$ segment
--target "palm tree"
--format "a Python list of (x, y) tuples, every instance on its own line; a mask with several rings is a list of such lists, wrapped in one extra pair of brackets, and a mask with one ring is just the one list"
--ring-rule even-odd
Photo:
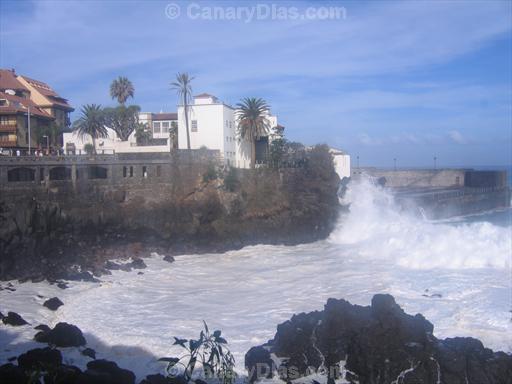
[(75, 121), (73, 125), (73, 129), (82, 140), (88, 135), (91, 136), (95, 154), (96, 152), (96, 138), (104, 138), (108, 136), (108, 132), (104, 125), (104, 114), (101, 105), (91, 104), (81, 107), (81, 115), (78, 120)]
[(186, 130), (187, 140), (187, 147), (190, 151), (191, 147), (190, 142), (189, 119), (188, 111), (192, 96), (191, 81), (195, 78), (188, 75), (188, 73), (178, 73), (176, 76), (176, 81), (171, 83), (171, 89), (176, 90), (180, 101), (184, 108)]
[(270, 125), (267, 117), (270, 107), (262, 98), (244, 98), (237, 105), (237, 111), (238, 133), (241, 138), (251, 142), (251, 168), (255, 168), (256, 154), (256, 142), (260, 137), (268, 135)]
[(110, 88), (110, 94), (113, 99), (117, 99), (120, 104), (124, 105), (127, 99), (134, 96), (134, 89), (133, 85), (130, 80), (126, 77), (120, 76), (112, 82)]

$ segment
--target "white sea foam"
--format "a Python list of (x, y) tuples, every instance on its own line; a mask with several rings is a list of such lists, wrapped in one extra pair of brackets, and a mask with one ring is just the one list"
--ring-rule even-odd
[(444, 223), (434, 223), (414, 216), (400, 209), (392, 195), (380, 187), (375, 185), (368, 179), (363, 179), (357, 183), (351, 183), (342, 201), (343, 204), (350, 204), (350, 213), (341, 218), (339, 226), (328, 239), (333, 243), (353, 246), (353, 250), (363, 256), (383, 259), (405, 267), (416, 268), (482, 268), (489, 267), (509, 269), (511, 265), (512, 249), (512, 235), (510, 227), (500, 227), (487, 222), (468, 223), (455, 226)]

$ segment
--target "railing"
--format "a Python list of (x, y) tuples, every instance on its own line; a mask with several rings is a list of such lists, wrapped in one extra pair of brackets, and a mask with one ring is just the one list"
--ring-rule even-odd
[(0, 148), (7, 148), (16, 147), (17, 145), (17, 140), (0, 140)]
[(7, 132), (11, 133), (12, 132), (16, 132), (17, 130), (17, 125), (15, 124), (0, 124), (0, 132)]

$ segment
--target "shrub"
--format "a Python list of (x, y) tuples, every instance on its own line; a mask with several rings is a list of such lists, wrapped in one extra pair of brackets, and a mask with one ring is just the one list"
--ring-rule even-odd
[(167, 362), (166, 370), (169, 376), (175, 376), (173, 371), (180, 364), (184, 369), (183, 377), (187, 382), (191, 380), (197, 363), (201, 365), (205, 378), (210, 379), (214, 377), (220, 380), (225, 384), (229, 384), (234, 382), (235, 376), (234, 370), (235, 360), (227, 346), (227, 341), (221, 335), (221, 331), (217, 330), (210, 334), (207, 324), (203, 320), (204, 328), (200, 333), (200, 337), (196, 340), (192, 339), (188, 340), (175, 337), (174, 345), (180, 346), (186, 351), (185, 355), (179, 358), (171, 357), (165, 357), (158, 360)]
[(89, 143), (88, 143), (84, 145), (84, 150), (86, 153), (86, 154), (90, 155), (94, 154), (94, 148), (93, 144)]
[(210, 162), (206, 171), (203, 175), (203, 182), (207, 183), (209, 181), (217, 179), (218, 177), (217, 171), (214, 164)]
[(226, 190), (230, 192), (234, 192), (238, 187), (239, 185), (239, 181), (237, 176), (237, 172), (235, 168), (230, 168), (227, 174), (224, 179), (224, 186)]

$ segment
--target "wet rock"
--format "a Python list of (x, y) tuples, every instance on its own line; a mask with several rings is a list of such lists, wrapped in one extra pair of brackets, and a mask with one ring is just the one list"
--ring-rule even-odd
[(152, 374), (154, 375), (149, 375), (144, 379), (139, 383), (141, 384), (170, 384), (170, 380), (166, 377), (161, 374)]
[(10, 363), (0, 366), (0, 383), (23, 383), (27, 382), (27, 378), (25, 374), (21, 368), (13, 364)]
[(26, 352), (19, 356), (18, 357), (18, 366), (22, 368), (25, 371), (29, 371), (51, 367), (55, 367), (62, 364), (62, 356), (59, 350), (48, 347), (44, 348), (37, 348)]
[(118, 384), (135, 384), (135, 374), (128, 370), (120, 368), (116, 363), (105, 360), (95, 360), (87, 363), (87, 370), (77, 379), (77, 384)]
[[(344, 300), (329, 299), (322, 312), (294, 315), (291, 320), (279, 325), (275, 337), (261, 349), (252, 348), (246, 355), (246, 365), (249, 369), (261, 364), (270, 364), (269, 353), (273, 353), (285, 362), (278, 369), (282, 378), (288, 381), (307, 375), (308, 367), (318, 368), (323, 365), (327, 368), (327, 379), (331, 382), (340, 377), (351, 383), (359, 382), (360, 384), (401, 382), (406, 383), (436, 383), (441, 376), (443, 384), (479, 383), (494, 384), (509, 384), (512, 376), (512, 356), (485, 348), (479, 340), (468, 338), (459, 338), (440, 340), (433, 336), (433, 325), (420, 314), (412, 316), (405, 313), (390, 295), (375, 295), (369, 307), (353, 305)], [(345, 372), (340, 371), (339, 361), (344, 361)], [(267, 376), (261, 375), (256, 378), (263, 378)]]
[(268, 378), (268, 379), (273, 377), (274, 365), (270, 353), (267, 348), (260, 346), (256, 346), (258, 347), (253, 347), (246, 353), (245, 358), (245, 367), (248, 372), (248, 378), (249, 382), (253, 382), (259, 378)]
[(51, 329), (50, 327), (44, 324), (41, 324), (35, 327), (34, 328), (34, 329), (45, 332), (49, 332)]
[(170, 255), (167, 255), (163, 257), (163, 260), (169, 262), (169, 263), (173, 263), (175, 260), (175, 258), (174, 257)]
[(8, 312), (7, 316), (2, 317), (2, 322), (7, 325), (16, 326), (20, 326), (24, 325), (29, 324), (28, 322), (23, 319), (20, 315), (14, 312)]
[(57, 282), (57, 287), (61, 289), (66, 289), (68, 288), (68, 284), (65, 282)]
[(35, 335), (34, 340), (38, 342), (48, 343), (60, 347), (65, 347), (82, 346), (86, 344), (86, 341), (80, 329), (73, 325), (63, 322), (56, 325), (52, 330), (48, 331), (41, 331)]
[(85, 356), (87, 356), (93, 359), (96, 359), (96, 351), (91, 348), (85, 348), (85, 349), (81, 351), (81, 354)]
[(44, 376), (44, 384), (76, 384), (82, 372), (78, 367), (69, 365), (61, 365), (51, 370), (52, 372)]
[(147, 266), (144, 261), (140, 258), (133, 258), (133, 261), (130, 263), (129, 264), (132, 268), (137, 269), (145, 269)]
[(61, 306), (65, 304), (58, 298), (56, 296), (45, 301), (43, 305), (44, 306), (53, 311), (55, 311)]

